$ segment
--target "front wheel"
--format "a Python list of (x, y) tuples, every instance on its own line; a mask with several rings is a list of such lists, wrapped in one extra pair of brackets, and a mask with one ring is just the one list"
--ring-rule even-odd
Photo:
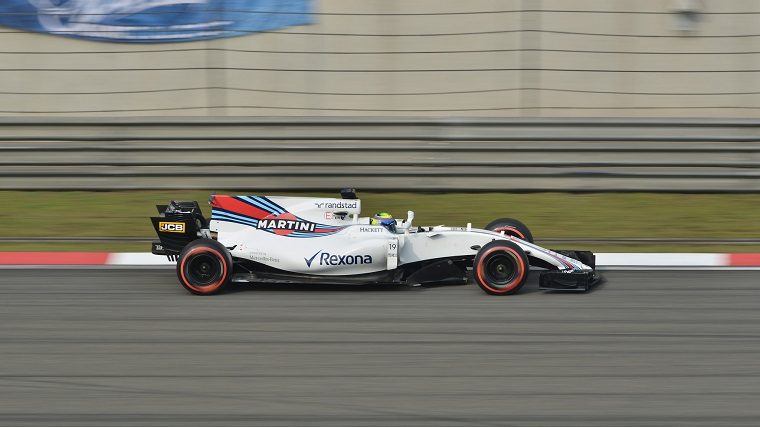
[(532, 234), (528, 227), (523, 223), (515, 219), (509, 218), (501, 218), (493, 221), (486, 225), (485, 229), (497, 232), (504, 232), (505, 235), (509, 235), (517, 237), (530, 243), (534, 241)]
[(181, 285), (190, 292), (197, 295), (210, 295), (221, 291), (228, 284), (232, 268), (232, 260), (228, 250), (217, 241), (209, 239), (198, 239), (187, 245), (179, 255), (177, 263), (177, 274)]
[(499, 240), (495, 240), (483, 246), (475, 257), (473, 268), (473, 275), (476, 282), (481, 289), (490, 295), (501, 295), (514, 294), (523, 286), (527, 279), (529, 270), (529, 265), (527, 256), (521, 247), (514, 242)]

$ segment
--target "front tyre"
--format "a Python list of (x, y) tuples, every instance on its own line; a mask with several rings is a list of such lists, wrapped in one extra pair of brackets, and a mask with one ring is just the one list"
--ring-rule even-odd
[(505, 232), (503, 234), (517, 237), (532, 244), (534, 240), (531, 232), (527, 226), (518, 220), (510, 218), (501, 218), (493, 221), (486, 225), (485, 229), (497, 232)]
[(529, 265), (527, 256), (521, 247), (514, 242), (495, 240), (483, 246), (476, 255), (473, 266), (473, 277), (480, 288), (487, 293), (493, 295), (503, 295), (514, 294), (523, 286), (527, 279), (529, 270)]
[(219, 292), (226, 286), (229, 281), (232, 269), (232, 258), (227, 249), (217, 241), (209, 239), (198, 239), (185, 246), (178, 258), (177, 265), (177, 274), (181, 285), (190, 292), (197, 295), (211, 295)]

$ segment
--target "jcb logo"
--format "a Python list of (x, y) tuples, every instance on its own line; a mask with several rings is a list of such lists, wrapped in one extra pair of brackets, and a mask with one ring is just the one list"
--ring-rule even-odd
[(180, 233), (185, 233), (185, 223), (179, 222), (159, 222), (159, 231), (163, 232)]

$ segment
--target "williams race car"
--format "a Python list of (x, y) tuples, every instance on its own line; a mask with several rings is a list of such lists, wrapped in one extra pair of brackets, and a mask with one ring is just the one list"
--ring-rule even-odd
[(507, 218), (495, 220), (482, 229), (470, 227), (412, 226), (414, 213), (409, 211), (406, 219), (398, 221), (383, 213), (370, 217), (360, 217), (361, 203), (353, 190), (342, 190), (340, 198), (278, 197), (210, 195), (211, 217), (207, 221), (196, 201), (172, 201), (167, 205), (157, 205), (159, 215), (151, 219), (160, 240), (152, 243), (152, 254), (165, 255), (177, 263), (179, 283), (193, 294), (213, 294), (236, 282), (268, 283), (391, 284), (401, 285), (446, 284), (465, 284), (471, 269), (473, 279), (484, 292), (494, 295), (515, 294), (525, 283), (531, 266), (544, 268), (539, 280), (539, 289), (585, 291), (597, 284), (601, 278), (595, 271), (595, 256), (592, 252), (550, 250), (534, 244), (530, 230), (519, 221)]

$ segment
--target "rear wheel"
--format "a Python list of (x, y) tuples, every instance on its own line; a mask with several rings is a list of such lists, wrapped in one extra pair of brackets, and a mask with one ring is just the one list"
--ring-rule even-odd
[(514, 236), (526, 241), (533, 243), (533, 237), (531, 232), (527, 226), (518, 220), (510, 218), (500, 218), (489, 223), (484, 229), (497, 232), (504, 232), (504, 234)]
[(220, 291), (228, 284), (232, 268), (232, 259), (227, 249), (217, 241), (209, 239), (198, 239), (187, 245), (179, 255), (177, 263), (177, 274), (181, 285), (190, 292), (197, 295), (210, 295)]
[(480, 288), (488, 294), (497, 295), (504, 295), (516, 293), (523, 286), (527, 279), (529, 270), (529, 265), (527, 256), (520, 246), (513, 242), (500, 240), (495, 240), (482, 247), (475, 258), (473, 268), (473, 277)]

